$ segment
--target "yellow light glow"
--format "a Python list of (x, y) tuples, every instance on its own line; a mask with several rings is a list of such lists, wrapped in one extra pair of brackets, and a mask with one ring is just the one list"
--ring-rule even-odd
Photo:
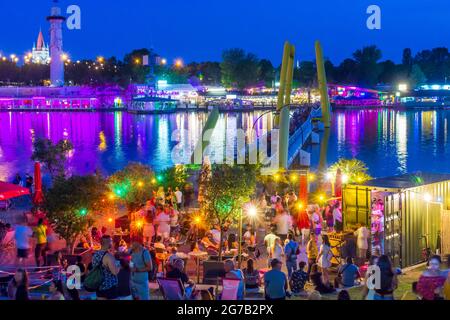
[(303, 210), (304, 208), (304, 204), (302, 202), (298, 202), (297, 205), (297, 209), (299, 210)]
[(254, 206), (250, 206), (248, 209), (248, 216), (253, 218), (257, 216), (258, 212), (257, 213), (257, 208)]
[(344, 174), (342, 176), (342, 182), (345, 184), (349, 182), (349, 178), (348, 175)]
[(112, 217), (111, 219), (110, 217), (108, 220), (109, 223), (112, 223), (113, 221)]
[(432, 196), (428, 193), (424, 195), (424, 200), (427, 202), (431, 202), (432, 200)]
[(298, 181), (298, 175), (296, 174), (291, 174), (290, 178), (291, 182), (294, 182)]
[(274, 176), (274, 180), (277, 181), (279, 181), (281, 179), (281, 175), (279, 174), (275, 174)]
[(161, 63), (162, 65), (166, 65), (167, 63), (167, 59), (163, 58), (162, 60), (161, 58)]
[(157, 182), (157, 181), (154, 177), (151, 181), (152, 184), (156, 184)]
[(142, 220), (138, 220), (137, 222), (136, 220), (136, 228), (141, 229), (143, 227), (144, 223)]
[(398, 85), (398, 89), (399, 91), (404, 92), (408, 90), (408, 85), (404, 83), (402, 83)]
[(139, 181), (137, 185), (139, 186), (137, 187), (143, 187), (144, 186), (144, 182), (143, 181)]
[(63, 61), (67, 61), (69, 58), (67, 54), (62, 54), (61, 57), (62, 62)]
[(314, 173), (310, 173), (309, 175), (308, 173), (308, 179), (310, 182), (315, 181), (316, 177)]
[(175, 67), (179, 68), (183, 67), (183, 63), (182, 59), (176, 59), (174, 64), (175, 66)]
[(104, 57), (100, 56), (98, 58), (97, 56), (97, 60), (99, 63), (103, 63), (105, 61)]
[(115, 199), (115, 195), (112, 193), (111, 194), (110, 193), (108, 197), (110, 200), (114, 200)]

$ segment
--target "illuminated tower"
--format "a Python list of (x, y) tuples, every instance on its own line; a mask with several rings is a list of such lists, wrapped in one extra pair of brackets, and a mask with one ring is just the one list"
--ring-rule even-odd
[(55, 3), (51, 10), (51, 15), (47, 19), (50, 23), (50, 54), (51, 58), (50, 67), (50, 75), (51, 85), (57, 87), (64, 85), (64, 71), (63, 50), (63, 46), (62, 31), (63, 23), (66, 18), (61, 15), (61, 9), (58, 5), (58, 0), (52, 1)]

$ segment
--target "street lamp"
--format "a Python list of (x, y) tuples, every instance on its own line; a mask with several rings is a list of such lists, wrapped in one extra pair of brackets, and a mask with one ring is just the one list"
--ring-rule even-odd
[[(243, 226), (243, 209), (240, 210), (239, 221), (239, 233), (238, 242), (239, 240), (238, 247), (238, 267), (240, 270), (242, 263), (242, 244), (243, 238), (242, 240)], [(258, 212), (257, 207), (252, 204), (250, 204), (247, 208), (246, 210), (247, 216), (253, 220), (253, 221), (257, 218)]]

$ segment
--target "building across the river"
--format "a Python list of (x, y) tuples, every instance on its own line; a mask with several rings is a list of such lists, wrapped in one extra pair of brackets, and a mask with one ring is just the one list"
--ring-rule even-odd
[(33, 44), (33, 46), (31, 56), (31, 62), (37, 64), (49, 64), (51, 60), (50, 57), (50, 52), (49, 45), (45, 43), (44, 38), (42, 31), (40, 31), (38, 35), (37, 42)]

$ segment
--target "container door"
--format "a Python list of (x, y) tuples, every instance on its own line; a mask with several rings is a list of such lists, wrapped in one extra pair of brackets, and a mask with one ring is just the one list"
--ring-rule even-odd
[(385, 197), (384, 227), (384, 254), (388, 255), (392, 260), (393, 264), (396, 266), (402, 266), (402, 256), (401, 229), (402, 209), (401, 194), (396, 193)]
[(442, 219), (441, 226), (442, 224), (441, 231), (441, 249), (442, 253), (444, 256), (450, 254), (450, 210), (443, 210), (442, 213)]

